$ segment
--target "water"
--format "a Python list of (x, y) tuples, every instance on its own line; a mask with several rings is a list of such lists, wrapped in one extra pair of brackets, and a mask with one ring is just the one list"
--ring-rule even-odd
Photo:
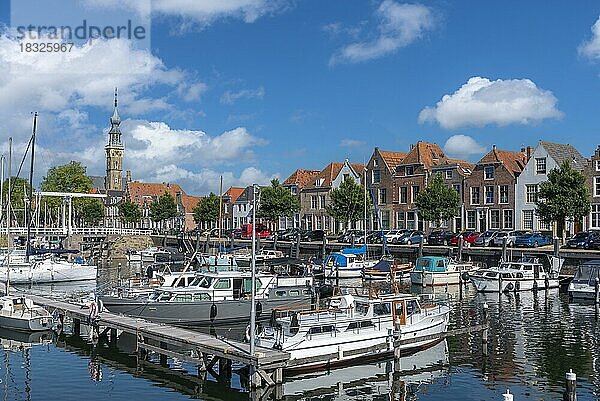
[[(593, 305), (569, 304), (567, 294), (557, 291), (503, 295), (493, 294), (478, 294), (468, 285), (461, 295), (457, 287), (436, 289), (434, 296), (445, 300), (452, 306), (451, 327), (460, 327), (481, 322), (484, 302), (489, 305), (489, 327), (487, 348), (482, 345), (482, 331), (447, 339), (431, 350), (402, 359), (402, 376), (394, 380), (393, 365), (390, 361), (307, 375), (288, 380), (279, 391), (285, 401), (298, 400), (502, 400), (502, 394), (509, 388), (516, 400), (559, 400), (562, 396), (565, 372), (572, 368), (578, 377), (578, 400), (600, 400), (600, 321)], [(198, 379), (196, 367), (170, 358), (165, 362), (170, 366), (161, 366), (157, 355), (151, 355), (149, 362), (136, 358), (134, 337), (122, 336), (115, 346), (104, 345), (94, 346), (84, 338), (67, 335), (47, 337), (41, 340), (0, 332), (3, 348), (0, 352), (0, 379), (5, 400), (107, 400), (174, 400), (195, 399), (223, 401), (250, 398), (243, 378), (234, 373), (230, 384), (219, 383), (209, 375)], [(217, 331), (237, 337), (244, 330), (223, 329)], [(23, 341), (40, 343), (36, 345), (23, 345)]]

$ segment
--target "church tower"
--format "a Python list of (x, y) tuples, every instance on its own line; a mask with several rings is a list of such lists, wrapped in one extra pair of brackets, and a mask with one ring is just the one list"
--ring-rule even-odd
[(108, 136), (108, 142), (105, 147), (106, 153), (106, 167), (105, 188), (106, 190), (123, 191), (122, 174), (123, 169), (122, 165), (124, 153), (124, 147), (121, 138), (121, 133), (120, 126), (121, 120), (118, 111), (117, 89), (115, 87), (114, 102), (114, 108), (112, 116), (110, 118), (111, 127)]

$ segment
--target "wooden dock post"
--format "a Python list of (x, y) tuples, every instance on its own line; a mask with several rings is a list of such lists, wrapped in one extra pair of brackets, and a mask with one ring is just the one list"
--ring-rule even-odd
[(595, 280), (595, 303), (596, 305), (600, 304), (600, 281), (597, 277)]
[(117, 341), (117, 329), (115, 328), (110, 328), (110, 341), (111, 345), (115, 345)]
[(463, 258), (463, 252), (464, 240), (462, 235), (461, 233), (458, 237), (458, 254), (457, 258), (459, 262), (462, 262)]
[(424, 240), (425, 239), (424, 235), (421, 235), (421, 238), (419, 243), (418, 252), (418, 257), (422, 257), (423, 256), (423, 252)]
[[(163, 353), (159, 354), (160, 365), (166, 367), (168, 367), (167, 356), (166, 354), (161, 354)], [(161, 341), (159, 342), (159, 346), (161, 349), (165, 349), (167, 348), (167, 344), (165, 342)]]
[(77, 318), (73, 318), (73, 325), (72, 330), (73, 334), (78, 336), (81, 333), (80, 328), (81, 321), (78, 319)]
[(566, 381), (565, 386), (566, 386), (563, 398), (564, 401), (577, 401), (576, 390), (576, 384), (577, 378), (576, 374), (572, 372), (572, 368), (571, 370), (565, 374)]

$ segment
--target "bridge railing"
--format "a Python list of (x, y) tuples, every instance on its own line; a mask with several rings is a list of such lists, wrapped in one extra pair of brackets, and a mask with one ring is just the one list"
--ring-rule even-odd
[[(110, 234), (121, 235), (151, 235), (153, 230), (146, 229), (116, 228), (112, 227), (71, 227), (71, 234), (94, 235), (106, 235)], [(67, 235), (69, 230), (61, 227), (32, 227), (31, 230), (32, 235)], [(10, 227), (10, 234), (27, 234), (27, 227)]]

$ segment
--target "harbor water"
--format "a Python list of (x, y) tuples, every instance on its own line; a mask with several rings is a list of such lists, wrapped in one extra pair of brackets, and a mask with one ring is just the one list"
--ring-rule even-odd
[[(565, 382), (565, 373), (572, 369), (577, 375), (577, 395), (579, 400), (600, 400), (600, 318), (596, 306), (570, 303), (567, 294), (557, 290), (512, 294), (477, 294), (470, 284), (461, 289), (457, 286), (424, 290), (437, 300), (445, 301), (451, 306), (450, 329), (483, 322), (486, 303), (489, 326), (487, 332), (478, 331), (449, 338), (429, 350), (400, 359), (400, 374), (394, 375), (393, 360), (286, 378), (283, 386), (272, 393), (286, 400), (500, 400), (508, 388), (516, 400), (557, 400), (562, 398)], [(199, 375), (196, 366), (171, 358), (162, 359), (151, 353), (142, 359), (136, 351), (135, 339), (121, 336), (115, 344), (95, 344), (82, 332), (82, 336), (72, 336), (68, 330), (60, 335), (46, 333), (31, 335), (1, 331), (0, 369), (4, 400), (138, 400), (236, 400), (258, 398), (248, 390), (244, 374), (237, 374), (234, 365), (231, 380), (220, 381), (205, 373)], [(216, 328), (211, 332), (238, 339), (243, 333), (247, 322), (243, 322), (237, 327)], [(121, 274), (125, 276), (131, 273), (122, 267), (118, 273), (116, 268), (104, 270), (99, 286)], [(48, 292), (67, 292), (65, 286), (33, 289)], [(406, 291), (420, 292), (418, 288), (402, 287)], [(352, 288), (361, 282), (341, 283)]]

